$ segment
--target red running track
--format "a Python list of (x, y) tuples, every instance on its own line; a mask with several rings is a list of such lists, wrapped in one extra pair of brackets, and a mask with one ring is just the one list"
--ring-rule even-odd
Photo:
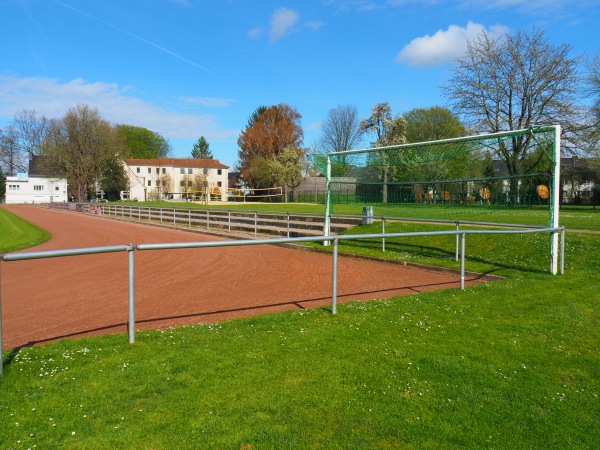
[[(253, 246), (135, 252), (136, 330), (159, 329), (180, 325), (213, 322), (238, 317), (323, 306), (331, 303), (332, 265), (331, 255), (268, 245)], [(114, 333), (126, 333), (128, 313), (128, 275), (127, 252), (0, 263), (3, 317), (3, 345), (5, 349), (48, 342), (68, 337)], [(4, 205), (5, 209), (50, 232), (52, 237), (48, 242), (26, 251), (35, 251), (131, 244), (221, 240), (226, 239), (187, 231), (119, 221), (103, 217), (23, 205)], [(460, 279), (457, 275), (416, 269), (395, 264), (340, 257), (338, 263), (338, 302), (379, 299), (437, 289), (458, 288)], [(469, 279), (466, 284), (477, 282)]]

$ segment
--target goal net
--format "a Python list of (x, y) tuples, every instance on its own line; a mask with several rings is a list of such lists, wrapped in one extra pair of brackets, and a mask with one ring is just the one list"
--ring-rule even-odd
[(535, 127), (521, 130), (451, 139), (313, 155), (313, 162), (326, 177), (326, 209), (325, 232), (329, 236), (330, 218), (339, 204), (372, 205), (377, 216), (397, 216), (404, 205), (422, 206), (428, 208), (446, 205), (481, 207), (499, 206), (515, 208), (534, 205), (543, 205), (549, 209), (549, 227), (558, 227), (558, 183), (560, 167), (560, 125)]

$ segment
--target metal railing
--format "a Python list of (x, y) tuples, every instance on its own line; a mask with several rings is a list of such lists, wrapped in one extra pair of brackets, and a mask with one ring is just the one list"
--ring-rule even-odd
[[(243, 246), (256, 245), (270, 245), (293, 244), (311, 242), (333, 243), (332, 256), (332, 277), (331, 314), (337, 314), (337, 290), (338, 250), (339, 242), (349, 240), (408, 238), (420, 236), (434, 236), (455, 235), (460, 241), (460, 290), (465, 289), (466, 235), (503, 234), (561, 233), (560, 274), (564, 274), (564, 253), (565, 227), (556, 228), (542, 228), (507, 230), (457, 230), (369, 234), (351, 235), (313, 236), (307, 237), (220, 241), (147, 244), (136, 244), (48, 251), (13, 253), (5, 254), (0, 256), (0, 262), (18, 261), (105, 253), (128, 252), (128, 329), (129, 343), (135, 343), (135, 264), (134, 251), (168, 250), (200, 248)], [(0, 272), (0, 376), (3, 372), (2, 343), (2, 309), (1, 270)]]

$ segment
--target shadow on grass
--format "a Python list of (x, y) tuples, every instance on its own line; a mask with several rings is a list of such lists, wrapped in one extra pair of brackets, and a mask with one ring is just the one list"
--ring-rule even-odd
[[(307, 298), (284, 302), (277, 302), (261, 305), (256, 305), (234, 308), (205, 311), (199, 311), (182, 314), (136, 320), (136, 324), (155, 324), (158, 330), (163, 322), (184, 321), (176, 326), (191, 325), (184, 319), (198, 319), (214, 317), (221, 315), (228, 319), (239, 317), (248, 317), (243, 313), (254, 312), (258, 314), (263, 311), (275, 308), (277, 312), (294, 309), (301, 310), (320, 308), (331, 313), (331, 308), (326, 305), (333, 299), (327, 295), (322, 297)], [(456, 288), (460, 286), (460, 280), (431, 283), (398, 286), (390, 288), (352, 292), (337, 295), (337, 301), (347, 302), (357, 300), (368, 301), (437, 290)], [(9, 366), (21, 349), (58, 341), (62, 339), (73, 338), (107, 334), (126, 333), (128, 329), (128, 322), (121, 322), (112, 324), (70, 332), (59, 335), (27, 342), (12, 349), (3, 365)], [(464, 279), (468, 286), (485, 282), (482, 274), (471, 274)], [(192, 324), (212, 323), (209, 321), (199, 320)], [(172, 322), (169, 326), (173, 326)]]
[[(386, 240), (385, 246), (386, 252), (406, 253), (418, 256), (417, 264), (427, 264), (423, 259), (428, 258), (434, 260), (454, 261), (455, 256), (455, 252), (432, 246), (397, 242)], [(466, 257), (467, 262), (482, 264), (493, 267), (481, 273), (491, 274), (501, 270), (514, 270), (527, 273), (544, 274), (548, 273), (548, 270), (540, 269), (518, 263), (510, 264), (489, 260), (479, 256), (474, 252), (469, 253), (467, 250)], [(357, 256), (362, 256), (356, 251), (361, 250), (366, 250), (369, 256), (373, 254), (374, 243), (381, 241), (367, 240), (356, 241), (345, 241), (342, 247), (340, 245), (340, 251), (347, 249)], [(395, 262), (399, 260), (391, 260), (380, 258), (382, 261)], [(436, 268), (435, 261), (431, 261), (430, 265)]]

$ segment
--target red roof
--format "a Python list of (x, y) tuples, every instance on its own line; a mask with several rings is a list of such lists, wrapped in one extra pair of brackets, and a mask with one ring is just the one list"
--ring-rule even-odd
[(179, 158), (168, 158), (146, 159), (135, 159), (127, 158), (123, 160), (128, 166), (161, 166), (182, 167), (186, 168), (190, 167), (195, 168), (204, 168), (227, 169), (230, 167), (223, 164), (218, 160), (214, 159)]

